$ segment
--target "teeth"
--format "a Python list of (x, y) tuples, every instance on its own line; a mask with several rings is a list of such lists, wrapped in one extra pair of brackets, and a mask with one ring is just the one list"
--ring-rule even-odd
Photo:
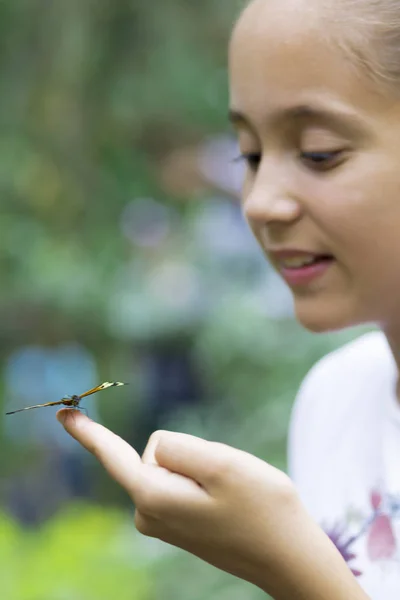
[(316, 259), (316, 257), (308, 257), (310, 258), (302, 257), (293, 257), (291, 258), (286, 258), (281, 261), (281, 262), (284, 267), (291, 268), (299, 268), (314, 263)]

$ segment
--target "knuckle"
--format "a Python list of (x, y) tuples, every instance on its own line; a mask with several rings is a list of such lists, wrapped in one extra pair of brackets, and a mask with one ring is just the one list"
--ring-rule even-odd
[(148, 481), (144, 481), (140, 487), (136, 492), (135, 497), (135, 504), (140, 512), (144, 515), (154, 518), (159, 518), (162, 505), (160, 501), (159, 495), (152, 485)]
[(138, 532), (145, 536), (150, 537), (157, 537), (156, 529), (154, 521), (144, 515), (138, 510), (135, 511), (134, 520), (135, 526)]
[(212, 485), (216, 485), (220, 484), (225, 481), (230, 479), (234, 474), (235, 470), (235, 466), (233, 462), (231, 457), (227, 456), (223, 450), (223, 446), (219, 446), (218, 451), (218, 455), (217, 453), (214, 461), (208, 465), (207, 470), (207, 478), (208, 482)]
[(165, 433), (163, 430), (157, 430), (150, 435), (143, 453), (142, 458), (144, 462), (154, 462), (155, 449), (159, 444)]
[(152, 442), (153, 443), (158, 441), (166, 432), (165, 430), (156, 430), (150, 435), (148, 443)]

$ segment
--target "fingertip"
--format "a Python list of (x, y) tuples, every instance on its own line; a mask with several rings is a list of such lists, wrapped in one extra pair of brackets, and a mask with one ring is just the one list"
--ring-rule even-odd
[(61, 423), (67, 433), (91, 453), (98, 456), (98, 447), (101, 447), (104, 435), (114, 435), (103, 427), (87, 417), (78, 410), (76, 410), (69, 408), (63, 408), (56, 413), (57, 420)]
[(67, 412), (68, 414), (69, 410), (64, 408), (57, 411), (56, 416), (57, 420), (63, 425), (64, 425), (66, 420), (68, 417)]
[(157, 430), (151, 434), (145, 449), (142, 455), (142, 459), (143, 463), (148, 464), (158, 464), (156, 457), (160, 443), (161, 439), (168, 433), (163, 430)]
[(64, 408), (59, 410), (56, 414), (57, 419), (67, 430), (71, 429), (75, 429), (78, 425), (82, 425), (86, 421), (90, 421), (87, 416), (83, 415), (80, 411), (69, 408)]

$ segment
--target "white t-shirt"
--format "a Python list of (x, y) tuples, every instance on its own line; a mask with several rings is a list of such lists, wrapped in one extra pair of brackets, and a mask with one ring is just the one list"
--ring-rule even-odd
[(305, 505), (310, 513), (336, 544), (361, 585), (372, 600), (400, 600), (400, 405), (396, 397), (397, 369), (385, 336), (380, 332), (372, 332), (365, 335), (326, 356), (314, 366), (304, 380), (294, 405), (289, 431), (289, 472)]

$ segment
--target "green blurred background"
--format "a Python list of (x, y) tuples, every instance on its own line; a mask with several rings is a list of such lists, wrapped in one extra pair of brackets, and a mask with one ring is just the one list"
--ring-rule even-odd
[[(0, 0), (0, 180), (2, 208), (0, 221), (1, 321), (0, 335), (2, 411), (60, 398), (108, 380), (129, 381), (130, 387), (109, 390), (87, 400), (88, 414), (108, 426), (142, 451), (152, 430), (168, 428), (224, 442), (251, 452), (285, 470), (285, 446), (290, 409), (300, 380), (319, 357), (355, 335), (355, 331), (315, 336), (304, 331), (294, 322), (290, 295), (263, 259), (240, 213), (239, 192), (243, 165), (234, 160), (238, 153), (226, 116), (228, 104), (226, 45), (239, 2), (203, 0), (164, 0), (157, 3), (134, 0)], [(52, 407), (2, 418), (1, 445), (0, 587), (4, 600), (154, 600), (254, 600), (265, 597), (259, 590), (156, 540), (145, 539), (134, 531), (131, 506), (126, 496), (57, 424)]]

